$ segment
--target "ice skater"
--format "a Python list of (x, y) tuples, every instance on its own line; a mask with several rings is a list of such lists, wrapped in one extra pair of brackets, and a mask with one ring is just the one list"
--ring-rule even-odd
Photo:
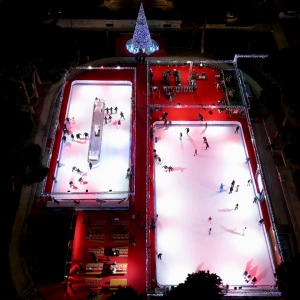
[(92, 163), (90, 161), (89, 165), (90, 171), (92, 168)]
[(107, 117), (106, 116), (104, 117), (105, 123), (106, 125), (107, 123)]
[(159, 253), (158, 255), (158, 259), (160, 259), (161, 261), (162, 253)]
[(106, 107), (105, 110), (107, 114), (109, 113), (109, 109), (110, 108)]
[(220, 193), (223, 192), (223, 188), (224, 186), (221, 182), (220, 189)]
[(112, 117), (113, 116), (109, 115), (109, 122), (111, 122)]
[(115, 113), (117, 113), (118, 109), (118, 107), (115, 107), (114, 111), (115, 109)]
[(237, 203), (234, 210), (238, 210), (238, 205)]
[(182, 140), (182, 133), (180, 131), (180, 135), (179, 139)]
[(186, 132), (187, 136), (188, 135), (190, 130), (188, 129), (190, 128), (185, 128)]
[(75, 119), (76, 118), (72, 117), (72, 124), (75, 124)]
[(245, 164), (247, 164), (250, 160), (249, 156), (248, 158), (247, 156)]
[(77, 133), (79, 134), (76, 134), (76, 138), (79, 139), (81, 138), (81, 133)]
[(119, 129), (121, 125), (121, 121), (119, 120), (118, 119), (117, 129)]
[(259, 197), (255, 196), (253, 202), (253, 203), (257, 203), (258, 198)]
[(233, 185), (232, 187), (231, 185), (230, 190), (228, 194), (231, 194), (233, 190)]
[(238, 133), (239, 130), (239, 126), (237, 126), (235, 132), (236, 133)]
[(209, 228), (209, 232), (208, 230), (209, 235), (211, 235), (212, 228)]
[(167, 126), (167, 119), (165, 119), (164, 122), (164, 126), (168, 127)]
[(63, 141), (66, 142), (66, 136), (63, 136)]
[(168, 168), (168, 167), (169, 166), (165, 165), (161, 167), (164, 168), (167, 173)]
[(172, 120), (169, 120), (169, 124), (167, 125), (171, 126), (172, 122)]
[(251, 180), (250, 178), (247, 182), (247, 186), (250, 186), (251, 184)]
[(113, 112), (113, 108), (111, 106), (110, 111), (111, 115)]
[(75, 141), (74, 136), (74, 134), (71, 134), (71, 137), (72, 141)]
[(256, 276), (255, 278), (254, 276), (251, 283), (253, 286), (257, 280)]
[(209, 145), (206, 141), (206, 149), (205, 149), (206, 151), (209, 147)]
[(194, 156), (197, 155), (197, 149), (195, 149)]
[(259, 225), (265, 224), (264, 223), (264, 219), (261, 219), (258, 224)]
[(203, 143), (206, 143), (207, 141), (206, 137), (203, 137)]
[(74, 184), (73, 181), (71, 181), (69, 182), (70, 188), (72, 188)]
[(173, 167), (169, 166), (169, 168), (168, 166), (169, 172), (174, 170)]
[(243, 235), (244, 237), (245, 235), (245, 230), (248, 228), (246, 227), (242, 229)]
[(84, 135), (86, 139), (90, 136), (89, 135), (86, 131), (84, 134)]
[(212, 217), (209, 217), (208, 220), (208, 221), (211, 225), (212, 221)]
[(238, 186), (237, 184), (235, 192), (238, 192), (239, 188), (239, 184)]
[(74, 166), (72, 169), (72, 173), (74, 171), (77, 171), (77, 167)]
[(67, 116), (66, 121), (66, 122), (70, 124), (70, 120)]
[(83, 180), (81, 176), (78, 180), (80, 184), (83, 184)]
[(53, 174), (52, 176), (52, 179), (56, 184), (57, 182), (56, 178)]
[(207, 128), (207, 122), (205, 125), (205, 131)]
[(120, 115), (122, 119), (123, 117), (124, 121), (125, 119), (123, 112), (121, 110)]
[(159, 156), (158, 158), (157, 161), (158, 159), (158, 164), (161, 165), (161, 158)]
[(235, 184), (235, 180), (233, 180), (231, 184), (231, 185), (233, 188)]

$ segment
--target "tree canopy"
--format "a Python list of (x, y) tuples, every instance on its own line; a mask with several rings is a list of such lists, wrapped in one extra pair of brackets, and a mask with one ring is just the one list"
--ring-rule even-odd
[(281, 263), (274, 274), (277, 279), (278, 288), (279, 290), (282, 294), (282, 299), (285, 300), (289, 300), (300, 299), (300, 291), (298, 285), (299, 285), (300, 277), (299, 268), (300, 270), (300, 255), (298, 252), (298, 254), (289, 260), (289, 261)]
[(179, 284), (177, 287), (172, 287), (170, 291), (169, 291), (164, 295), (163, 299), (169, 300), (186, 299), (203, 299), (218, 300), (222, 299), (223, 295), (222, 288), (221, 289), (222, 282), (221, 278), (217, 275), (213, 273), (203, 271), (199, 271), (196, 273), (188, 274), (188, 275), (184, 283)]

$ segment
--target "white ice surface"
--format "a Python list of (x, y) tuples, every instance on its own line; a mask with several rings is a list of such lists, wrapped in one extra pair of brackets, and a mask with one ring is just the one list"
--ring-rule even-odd
[[(54, 193), (67, 192), (68, 189), (72, 192), (85, 192), (87, 188), (89, 192), (122, 191), (129, 191), (129, 180), (125, 178), (130, 164), (130, 152), (131, 108), (132, 86), (128, 85), (109, 85), (108, 81), (105, 85), (101, 85), (101, 81), (93, 84), (84, 84), (85, 82), (76, 81), (81, 84), (74, 84), (70, 93), (68, 116), (70, 118), (75, 117), (75, 124), (68, 124), (67, 128), (71, 132), (67, 137), (67, 141), (62, 146), (60, 156), (60, 166), (57, 170), (56, 176), (57, 180), (53, 190)], [(88, 157), (89, 139), (86, 140), (82, 134), (80, 141), (76, 139), (76, 133), (83, 133), (88, 131), (89, 135), (94, 134), (94, 129), (91, 133), (91, 128), (94, 105), (94, 101), (96, 97), (104, 99), (106, 107), (118, 107), (118, 114), (112, 113), (112, 123), (104, 124), (101, 149), (100, 164), (90, 170), (88, 163)], [(70, 194), (66, 196), (55, 196), (56, 199), (60, 199), (69, 198), (74, 199), (96, 198), (90, 195), (76, 197)], [(121, 127), (117, 130), (117, 122), (120, 118), (120, 111), (124, 112), (125, 120), (121, 119)], [(83, 173), (82, 175), (72, 172), (73, 165), (79, 168)], [(127, 195), (126, 194), (110, 196), (105, 195), (101, 198), (120, 198)], [(69, 181), (73, 181), (75, 185), (75, 189), (70, 189), (69, 185)], [(79, 184), (78, 179), (82, 176), (85, 184)], [(71, 133), (75, 135), (75, 142), (71, 140)]]
[[(162, 160), (162, 166), (155, 162), (155, 184), (156, 212), (158, 216), (156, 242), (156, 254), (162, 253), (162, 260), (156, 259), (157, 282), (162, 285), (176, 285), (184, 281), (188, 274), (200, 270), (208, 270), (219, 275), (223, 280), (223, 284), (236, 285), (246, 285), (242, 275), (246, 270), (258, 279), (256, 285), (274, 285), (274, 278), (264, 231), (257, 223), (261, 218), (258, 205), (252, 202), (255, 195), (253, 186), (247, 186), (247, 182), (251, 177), (249, 166), (245, 164), (246, 154), (243, 144), (241, 133), (235, 134), (235, 126), (209, 126), (205, 133), (203, 126), (175, 126), (167, 127), (157, 126), (153, 137), (158, 137), (158, 141), (154, 146)], [(240, 186), (239, 191), (228, 194), (230, 186), (233, 180)], [(169, 173), (164, 171), (163, 165), (172, 166), (175, 170)], [(209, 149), (205, 151), (204, 136), (208, 139)], [(218, 191), (221, 182), (225, 185), (223, 194)], [(190, 127), (189, 138), (184, 129)], [(183, 140), (179, 140), (179, 132), (183, 132)], [(212, 224), (207, 223), (209, 216), (213, 218)], [(198, 155), (194, 156), (194, 149), (198, 149)], [(238, 210), (234, 210), (236, 204), (240, 204)], [(208, 229), (212, 227), (212, 234), (208, 234)], [(242, 230), (247, 227), (244, 237)]]

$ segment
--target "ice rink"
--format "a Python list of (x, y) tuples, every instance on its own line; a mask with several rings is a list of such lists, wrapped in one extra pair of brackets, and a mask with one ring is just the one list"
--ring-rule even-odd
[[(131, 122), (131, 107), (132, 87), (131, 82), (127, 81), (116, 82), (112, 81), (74, 81), (71, 88), (67, 114), (71, 120), (74, 116), (75, 122), (67, 125), (70, 135), (66, 135), (67, 139), (65, 143), (62, 144), (59, 156), (60, 167), (56, 169), (56, 175), (57, 182), (52, 189), (52, 193), (66, 193), (69, 189), (71, 193), (87, 192), (129, 191), (129, 179), (126, 179), (127, 170), (130, 166)], [(82, 134), (81, 139), (76, 139), (76, 134), (87, 132), (89, 136), (95, 132), (91, 129), (95, 97), (101, 98), (105, 100), (105, 107), (118, 107), (118, 112), (111, 115), (113, 118), (111, 122), (104, 124), (102, 136), (100, 162), (90, 170), (88, 163), (89, 137), (87, 140)], [(67, 194), (66, 196), (57, 196), (58, 199), (74, 199), (83, 198), (83, 195), (79, 196)], [(121, 125), (119, 129), (117, 123), (120, 118), (120, 111), (124, 112), (125, 120), (121, 119)], [(106, 195), (101, 198), (119, 198), (125, 195)], [(76, 172), (71, 172), (74, 165), (82, 171), (81, 175)], [(74, 187), (70, 189), (69, 182), (74, 181)], [(83, 184), (79, 184), (78, 178), (83, 177)], [(75, 141), (70, 140), (72, 132), (75, 136)], [(87, 193), (84, 198), (89, 198)], [(96, 195), (91, 195), (94, 199)]]
[[(245, 270), (257, 278), (256, 286), (269, 286), (275, 284), (270, 253), (264, 226), (257, 225), (262, 215), (258, 204), (253, 203), (256, 190), (253, 185), (247, 186), (248, 181), (252, 176), (249, 163), (245, 164), (247, 153), (244, 145), (242, 129), (236, 134), (235, 130), (237, 122), (222, 122), (229, 125), (213, 125), (208, 123), (206, 132), (200, 122), (177, 122), (182, 125), (161, 126), (161, 122), (156, 122), (154, 135), (158, 140), (154, 147), (162, 161), (160, 166), (156, 160), (154, 168), (155, 198), (155, 209), (158, 216), (156, 231), (156, 254), (162, 253), (162, 260), (156, 259), (157, 282), (161, 285), (176, 285), (185, 281), (187, 274), (201, 270), (207, 270), (220, 276), (223, 280), (223, 284), (236, 285), (250, 285), (251, 281), (247, 284), (242, 275)], [(174, 167), (174, 172), (164, 172), (163, 165)], [(232, 194), (228, 194), (232, 180), (235, 180), (235, 187)], [(209, 146), (207, 150), (202, 138), (207, 137)], [(219, 189), (221, 182), (225, 185), (222, 194)], [(189, 136), (185, 133), (188, 126), (190, 129)], [(182, 140), (178, 139), (181, 131), (183, 135)], [(208, 217), (212, 217), (212, 224), (208, 222)], [(199, 154), (193, 156), (196, 148)], [(237, 203), (239, 210), (234, 210)], [(239, 190), (235, 192), (238, 184)]]

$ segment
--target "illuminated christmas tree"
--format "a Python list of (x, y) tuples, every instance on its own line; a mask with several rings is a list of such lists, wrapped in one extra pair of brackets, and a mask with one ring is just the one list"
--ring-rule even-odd
[(143, 52), (143, 53), (147, 53), (148, 55), (158, 50), (159, 48), (157, 42), (151, 39), (143, 6), (142, 2), (141, 4), (133, 37), (133, 39), (129, 40), (126, 44), (127, 50), (132, 53), (135, 54), (139, 52), (141, 48)]

